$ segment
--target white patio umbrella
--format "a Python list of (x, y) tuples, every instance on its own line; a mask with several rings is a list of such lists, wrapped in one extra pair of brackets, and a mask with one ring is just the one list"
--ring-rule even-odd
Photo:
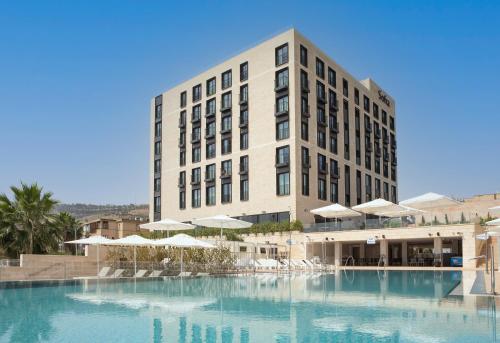
[(188, 230), (195, 229), (195, 226), (190, 224), (180, 222), (170, 219), (166, 218), (159, 221), (142, 224), (139, 227), (142, 229), (147, 229), (150, 231), (167, 231), (167, 238), (169, 231)]
[(192, 223), (199, 226), (209, 227), (220, 228), (220, 239), (222, 240), (223, 229), (239, 229), (251, 227), (252, 223), (240, 220), (224, 215), (216, 215), (216, 216), (197, 219), (193, 220)]
[(143, 237), (138, 235), (132, 235), (119, 239), (117, 239), (107, 243), (106, 245), (127, 246), (132, 246), (134, 250), (134, 277), (137, 272), (136, 250), (137, 246), (152, 246), (154, 245), (154, 241)]
[(388, 217), (395, 217), (410, 216), (417, 215), (425, 213), (425, 211), (417, 209), (402, 205), (398, 205), (404, 209), (400, 210), (400, 209), (385, 211), (377, 212), (376, 215)]
[(402, 201), (398, 204), (411, 207), (416, 209), (425, 210), (431, 213), (431, 224), (433, 223), (432, 216), (433, 210), (436, 210), (461, 205), (462, 203), (458, 201), (437, 193), (430, 192), (419, 196)]
[(377, 215), (379, 218), (379, 226), (380, 224), (380, 216), (382, 215), (376, 213), (404, 211), (406, 209), (401, 206), (386, 200), (382, 198), (378, 198), (368, 202), (352, 207), (352, 209), (361, 212), (365, 214), (365, 228), (366, 226), (366, 215), (368, 214)]
[(311, 210), (310, 212), (321, 217), (325, 218), (325, 227), (326, 225), (326, 218), (335, 218), (335, 224), (338, 218), (354, 217), (361, 216), (361, 213), (348, 208), (337, 203), (315, 209)]
[(500, 204), (499, 206), (495, 206), (488, 209), (490, 211), (495, 214), (500, 214)]
[(177, 247), (181, 248), (181, 274), (183, 271), (183, 252), (184, 248), (215, 248), (215, 246), (207, 242), (201, 240), (195, 239), (195, 238), (185, 234), (178, 234), (172, 237), (161, 239), (153, 241), (154, 246), (164, 246)]
[(499, 219), (495, 219), (487, 222), (485, 224), (489, 226), (500, 226), (500, 218), (497, 218)]
[(99, 246), (107, 244), (113, 241), (113, 240), (107, 238), (99, 235), (95, 235), (97, 236), (90, 236), (90, 237), (66, 242), (64, 243), (71, 244), (92, 245), (96, 245), (97, 247), (97, 275), (99, 275), (99, 267), (100, 261), (99, 250)]

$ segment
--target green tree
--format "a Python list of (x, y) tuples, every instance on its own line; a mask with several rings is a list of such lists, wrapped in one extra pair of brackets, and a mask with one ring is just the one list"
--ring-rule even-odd
[[(69, 241), (78, 239), (83, 236), (83, 230), (82, 223), (70, 214), (66, 212), (61, 212), (56, 215), (54, 223), (56, 230), (60, 230), (64, 241)], [(73, 245), (72, 251), (76, 250), (76, 245)]]
[(56, 224), (56, 217), (53, 213), (54, 207), (57, 203), (51, 192), (43, 192), (43, 188), (34, 183), (30, 185), (21, 182), (21, 187), (17, 187), (13, 186), (10, 188), (13, 194), (12, 200), (5, 194), (0, 194), (0, 241), (9, 255), (19, 256), (19, 254), (24, 253), (30, 254), (35, 253), (45, 253), (56, 250), (63, 237), (61, 229)]
[(465, 216), (463, 212), (461, 214), (460, 223), (463, 224), (466, 222)]

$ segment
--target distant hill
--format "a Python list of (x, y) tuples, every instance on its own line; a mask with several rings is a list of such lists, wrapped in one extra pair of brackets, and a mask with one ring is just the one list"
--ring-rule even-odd
[(105, 205), (85, 204), (60, 204), (56, 206), (56, 212), (68, 212), (78, 219), (93, 216), (91, 217), (106, 216), (133, 216), (148, 217), (149, 213), (148, 205), (144, 204), (115, 205), (109, 204)]

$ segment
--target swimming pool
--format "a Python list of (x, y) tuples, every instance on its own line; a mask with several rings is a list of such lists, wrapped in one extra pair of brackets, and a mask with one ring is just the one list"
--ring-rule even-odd
[(340, 271), (335, 274), (291, 275), (259, 274), (261, 275), (142, 280), (138, 279), (26, 283), (5, 283), (0, 285), (0, 342), (232, 342), (494, 342), (497, 327), (494, 299), (487, 297), (456, 297), (447, 295), (460, 282), (461, 272), (401, 271)]

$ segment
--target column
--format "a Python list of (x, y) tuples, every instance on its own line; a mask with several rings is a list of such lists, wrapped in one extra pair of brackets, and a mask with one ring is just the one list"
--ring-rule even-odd
[[(435, 237), (434, 240), (434, 254), (442, 258), (442, 238), (440, 237)], [(442, 262), (441, 265), (442, 267)]]
[(404, 240), (403, 242), (402, 240), (401, 246), (402, 252), (401, 250), (402, 266), (407, 266), (408, 264), (408, 245), (406, 240)]
[(383, 255), (383, 265), (386, 266), (388, 265), (388, 241), (384, 239), (383, 239), (379, 241), (380, 243), (380, 254), (381, 258)]
[(341, 266), (342, 262), (342, 243), (340, 242), (335, 242), (334, 254), (334, 258), (335, 266), (337, 267)]

